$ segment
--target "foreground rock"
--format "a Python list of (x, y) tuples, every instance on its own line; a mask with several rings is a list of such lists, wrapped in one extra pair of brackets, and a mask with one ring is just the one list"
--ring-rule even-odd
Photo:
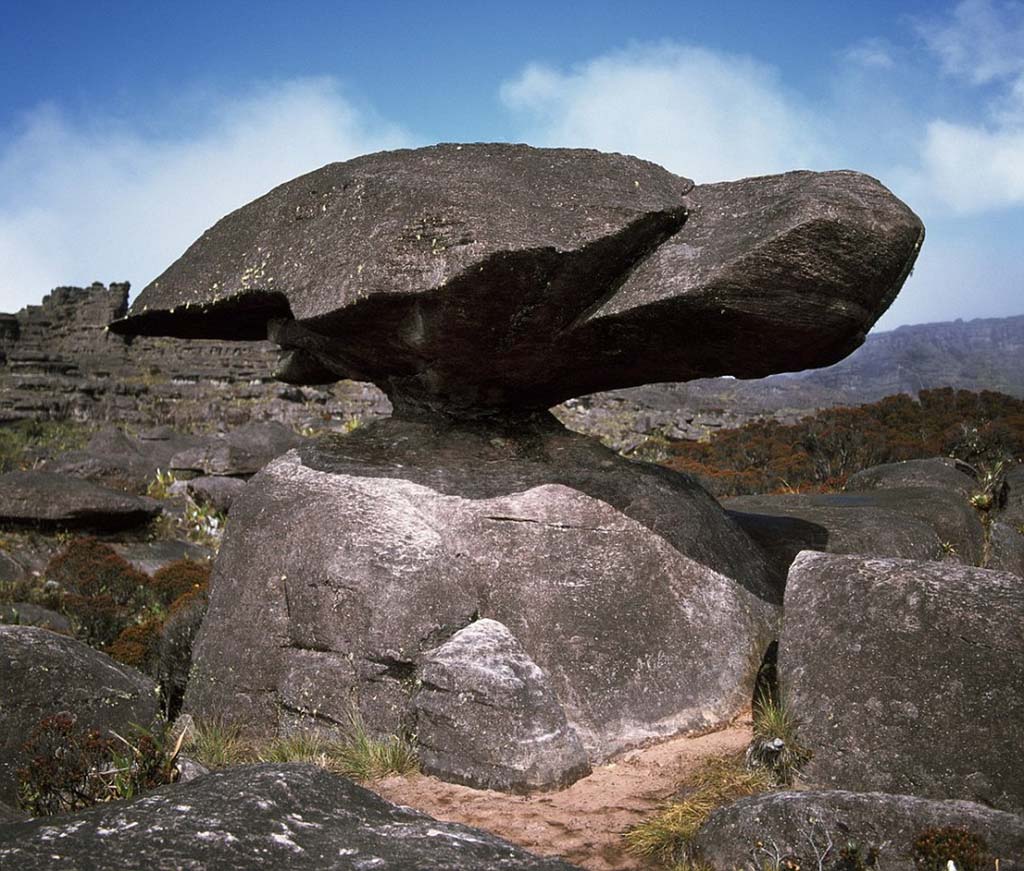
[(0, 625), (0, 686), (4, 687), (0, 713), (0, 800), (14, 804), (17, 797), (16, 769), (26, 763), (21, 748), (41, 719), (63, 711), (71, 712), (77, 719), (76, 725), (82, 729), (126, 731), (132, 723), (148, 727), (158, 713), (157, 685), (138, 672), (69, 637), (35, 627)]
[(205, 775), (189, 783), (169, 786), (131, 801), (102, 805), (83, 812), (0, 826), (0, 865), (30, 871), (53, 868), (112, 869), (144, 867), (154, 869), (314, 869), (402, 871), (571, 871), (572, 866), (559, 860), (538, 857), (480, 830), (439, 821), (406, 808), (397, 807), (347, 780), (310, 765), (250, 765)]
[(0, 475), (0, 523), (49, 528), (81, 529), (96, 531), (115, 531), (129, 529), (146, 524), (160, 513), (162, 508), (156, 500), (115, 491), (88, 481), (46, 471), (19, 471)]
[(564, 786), (591, 772), (586, 754), (541, 669), (528, 656), (507, 628), (497, 621), (482, 619), (468, 625), (439, 647), (425, 654), (419, 673), (419, 687), (411, 701), (422, 769), (443, 779), (485, 789), (520, 792)]
[(617, 387), (728, 374), (749, 377), (834, 363), (855, 348), (896, 295), (915, 259), (924, 234), (918, 217), (875, 180), (854, 172), (795, 173), (700, 187), (653, 164), (620, 154), (476, 143), (379, 153), (329, 165), (285, 184), (220, 220), (136, 299), (128, 318), (112, 327), (123, 334), (263, 339), (269, 335), (290, 354), (278, 377), (306, 385), (347, 378), (372, 381), (387, 392), (397, 412), (412, 408), (444, 409), (466, 415), (502, 410), (543, 409), (574, 396)]
[(913, 794), (931, 798), (972, 800), (1019, 814), (1024, 812), (1024, 756), (1020, 754), (1021, 724), (1024, 720), (1024, 587), (1019, 576), (956, 565), (804, 552), (798, 557), (789, 574), (778, 666), (780, 679), (794, 716), (802, 722), (801, 739), (815, 755), (803, 772), (809, 783), (829, 788)]
[(398, 732), (408, 719), (409, 694), (423, 656), (477, 619), (501, 621), (542, 672), (593, 761), (651, 737), (722, 724), (748, 702), (759, 659), (774, 633), (777, 591), (767, 582), (767, 566), (756, 548), (702, 489), (683, 475), (624, 460), (595, 442), (543, 418), (511, 428), (389, 419), (357, 430), (344, 439), (288, 453), (254, 477), (232, 509), (231, 521), (214, 571), (209, 613), (197, 640), (185, 708), (200, 717), (227, 717), (264, 733), (304, 726), (343, 728), (355, 697), (371, 729)]
[(761, 869), (786, 858), (799, 868), (820, 868), (819, 860), (825, 859), (825, 867), (856, 867), (835, 865), (841, 850), (851, 844), (859, 848), (862, 862), (872, 853), (877, 857), (872, 866), (892, 871), (917, 871), (923, 866), (914, 860), (914, 841), (927, 829), (964, 828), (983, 839), (988, 850), (987, 862), (976, 867), (1016, 871), (1024, 870), (1024, 818), (964, 801), (935, 801), (904, 795), (835, 791), (775, 792), (743, 799), (714, 812), (695, 840), (700, 857), (717, 869)]

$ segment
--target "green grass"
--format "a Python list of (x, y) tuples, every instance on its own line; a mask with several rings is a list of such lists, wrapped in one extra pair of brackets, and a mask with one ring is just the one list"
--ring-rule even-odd
[(382, 739), (370, 736), (358, 715), (353, 715), (346, 735), (341, 739), (333, 739), (314, 732), (305, 731), (267, 739), (246, 739), (238, 727), (218, 721), (197, 723), (193, 734), (186, 745), (186, 753), (210, 769), (255, 762), (285, 763), (290, 762), (309, 762), (359, 781), (370, 781), (393, 775), (411, 774), (419, 768), (414, 746), (406, 739), (393, 735)]
[(0, 426), (0, 473), (31, 468), (43, 457), (55, 456), (63, 452), (84, 447), (92, 432), (91, 428), (84, 424), (67, 421), (23, 420)]
[(747, 757), (750, 766), (771, 772), (779, 785), (790, 785), (799, 774), (801, 767), (809, 761), (812, 754), (798, 739), (799, 721), (782, 701), (773, 694), (765, 692), (759, 695), (753, 706), (753, 737)]
[(667, 806), (655, 816), (629, 830), (625, 836), (628, 850), (637, 856), (653, 860), (678, 871), (701, 871), (705, 866), (692, 853), (692, 840), (714, 810), (739, 798), (767, 791), (773, 787), (774, 779), (770, 772), (762, 769), (751, 770), (746, 767), (742, 753), (709, 759), (687, 780), (680, 798)]

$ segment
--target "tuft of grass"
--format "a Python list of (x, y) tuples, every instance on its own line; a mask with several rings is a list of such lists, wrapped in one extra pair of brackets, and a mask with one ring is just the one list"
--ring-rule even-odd
[(0, 426), (0, 472), (34, 468), (43, 459), (84, 447), (92, 431), (87, 425), (69, 421), (36, 420), (32, 419), (18, 421)]
[(157, 469), (154, 479), (150, 482), (147, 488), (146, 495), (156, 499), (167, 499), (170, 495), (170, 490), (175, 481), (173, 473), (169, 471), (164, 471)]
[(208, 768), (220, 768), (252, 762), (308, 762), (359, 781), (372, 781), (396, 774), (405, 775), (418, 770), (418, 761), (415, 749), (410, 741), (396, 735), (376, 739), (370, 735), (358, 714), (352, 714), (345, 737), (339, 740), (311, 731), (302, 731), (261, 741), (246, 741), (238, 727), (217, 721), (196, 724), (194, 734), (186, 746), (189, 753)]
[(800, 772), (800, 768), (810, 760), (812, 753), (798, 740), (799, 721), (775, 694), (766, 691), (759, 694), (753, 705), (753, 738), (746, 754), (747, 766), (752, 770), (759, 770), (767, 772), (774, 777), (778, 785), (790, 785)]
[(707, 759), (687, 782), (680, 798), (666, 807), (654, 817), (630, 829), (625, 835), (627, 849), (635, 855), (656, 861), (682, 871), (702, 871), (706, 866), (693, 854), (692, 841), (714, 810), (740, 798), (770, 790), (775, 784), (773, 776), (765, 769), (747, 769), (742, 753)]
[(202, 722), (197, 722), (185, 742), (185, 750), (200, 763), (210, 769), (224, 768), (253, 761), (256, 757), (250, 743), (243, 738), (241, 730), (238, 726), (218, 719), (213, 719)]

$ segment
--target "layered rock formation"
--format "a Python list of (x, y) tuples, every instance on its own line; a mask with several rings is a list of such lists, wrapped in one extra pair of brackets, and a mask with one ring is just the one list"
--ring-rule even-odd
[[(503, 648), (534, 689), (504, 693), (486, 718), (495, 735), (560, 733), (526, 761), (484, 752), (465, 733), (466, 760), (452, 759), (460, 721), (446, 720), (444, 770), (485, 787), (555, 786), (587, 768), (572, 746), (596, 761), (649, 737), (724, 723), (746, 703), (777, 618), (780, 591), (760, 550), (705, 492), (685, 476), (635, 465), (562, 428), (544, 409), (561, 400), (592, 390), (721, 374), (752, 376), (834, 362), (855, 347), (895, 295), (915, 260), (924, 231), (917, 217), (877, 182), (858, 173), (797, 173), (699, 187), (650, 163), (620, 155), (503, 145), (447, 145), (357, 158), (293, 180), (223, 219), (138, 297), (127, 317), (112, 326), (120, 334), (273, 339), (286, 353), (278, 377), (302, 385), (346, 378), (370, 379), (388, 394), (396, 415), (343, 438), (291, 450), (258, 473), (232, 503), (231, 525), (215, 569), (209, 613), (198, 638), (186, 707), (263, 732), (344, 728), (355, 706), (372, 731), (395, 731), (440, 711), (416, 689), (438, 679), (440, 653), (468, 626), (487, 618), (504, 626)], [(444, 692), (480, 699), (497, 688), (472, 670), (446, 669)]]

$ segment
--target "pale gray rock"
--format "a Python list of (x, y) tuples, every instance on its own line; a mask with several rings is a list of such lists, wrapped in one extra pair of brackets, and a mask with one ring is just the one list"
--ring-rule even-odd
[(779, 678), (793, 715), (802, 723), (800, 739), (815, 755), (802, 771), (808, 783), (825, 788), (912, 794), (931, 798), (975, 801), (1018, 814), (1024, 812), (1024, 757), (1020, 752), (1024, 703), (1024, 584), (1019, 576), (949, 563), (940, 563), (804, 552), (794, 561), (787, 586), (778, 664)]
[(504, 624), (483, 618), (460, 630), (443, 644), (423, 655), (418, 672), (418, 687), (411, 702), (421, 766), (426, 773), (482, 789), (521, 792), (562, 787), (591, 772), (584, 748), (567, 719), (543, 671), (532, 661)]
[(198, 504), (208, 506), (217, 511), (227, 514), (234, 499), (244, 490), (246, 483), (245, 479), (221, 476), (205, 475), (187, 481), (187, 492)]
[(113, 802), (76, 813), (0, 825), (0, 866), (30, 871), (58, 868), (98, 871), (143, 868), (159, 871), (248, 871), (289, 869), (319, 871), (572, 871), (573, 867), (558, 859), (539, 857), (483, 831), (452, 823), (442, 822), (407, 808), (398, 807), (346, 779), (309, 764), (241, 766), (211, 773), (184, 784), (174, 784), (125, 802)]
[(72, 638), (36, 627), (0, 625), (0, 686), (4, 687), (0, 705), (0, 801), (15, 802), (17, 795), (16, 771), (26, 760), (21, 747), (41, 719), (65, 711), (72, 712), (81, 729), (114, 730), (123, 733), (134, 723), (147, 727), (152, 723), (159, 710), (156, 684), (135, 670)]
[(998, 867), (1003, 871), (1024, 871), (1024, 818), (966, 801), (935, 801), (907, 795), (812, 790), (797, 792), (776, 792), (745, 798), (715, 811), (694, 840), (700, 857), (715, 867), (751, 871), (761, 871), (775, 858), (785, 857), (801, 868), (816, 868), (830, 841), (833, 847), (827, 860), (835, 861), (841, 849), (851, 843), (860, 848), (860, 860), (866, 861), (871, 850), (876, 854), (875, 866), (890, 871), (920, 871), (913, 854), (914, 840), (928, 828), (964, 828), (985, 840), (991, 863), (983, 867)]
[(159, 540), (139, 542), (113, 542), (109, 545), (135, 568), (144, 573), (150, 575), (169, 564), (182, 560), (205, 561), (213, 557), (213, 550), (191, 542), (172, 539)]
[(988, 559), (985, 567), (995, 570), (1009, 572), (1024, 578), (1024, 534), (1012, 526), (998, 520), (992, 520), (988, 528)]

